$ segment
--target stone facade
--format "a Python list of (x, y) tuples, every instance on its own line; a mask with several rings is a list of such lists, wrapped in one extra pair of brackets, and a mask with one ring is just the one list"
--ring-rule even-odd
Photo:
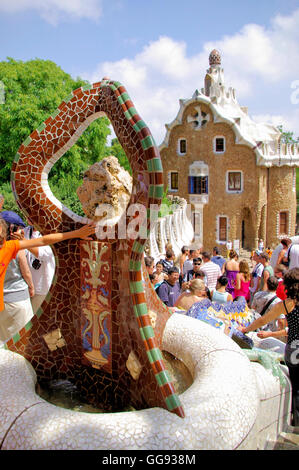
[[(185, 198), (192, 208), (192, 221), (196, 237), (209, 251), (217, 244), (224, 248), (228, 240), (239, 240), (240, 247), (251, 249), (257, 248), (258, 239), (262, 238), (267, 246), (276, 245), (279, 238), (294, 235), (296, 220), (296, 167), (299, 163), (299, 155), (298, 146), (284, 146), (280, 144), (280, 132), (273, 126), (253, 122), (247, 114), (247, 109), (238, 105), (235, 92), (232, 88), (226, 89), (224, 85), (224, 74), (219, 61), (220, 54), (216, 54), (217, 60), (210, 60), (210, 67), (205, 78), (205, 88), (200, 92), (196, 90), (191, 99), (181, 100), (178, 115), (172, 123), (166, 126), (167, 132), (160, 149), (164, 172), (164, 184), (170, 194)], [(217, 51), (212, 51), (212, 59)]]

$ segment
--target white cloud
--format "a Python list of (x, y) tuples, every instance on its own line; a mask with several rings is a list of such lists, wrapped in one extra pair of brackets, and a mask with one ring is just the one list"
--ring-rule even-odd
[(36, 10), (44, 20), (50, 23), (55, 24), (62, 19), (75, 19), (84, 18), (97, 20), (101, 16), (102, 10), (101, 5), (103, 0), (25, 0), (0, 0), (0, 11), (8, 13), (16, 13), (28, 10)]
[[(179, 107), (178, 99), (191, 97), (195, 89), (202, 89), (210, 51), (215, 48), (221, 52), (226, 85), (236, 88), (238, 101), (249, 107), (249, 113), (253, 115), (255, 103), (261, 109), (259, 102), (264, 95), (265, 100), (274, 102), (280, 121), (275, 124), (285, 123), (285, 127), (299, 134), (298, 123), (298, 106), (291, 105), (290, 98), (288, 103), (282, 103), (276, 89), (290, 90), (291, 97), (291, 83), (299, 78), (299, 9), (288, 16), (279, 15), (272, 19), (270, 27), (266, 28), (256, 24), (247, 24), (239, 31), (216, 42), (207, 41), (197, 55), (188, 56), (185, 42), (175, 40), (169, 37), (161, 37), (145, 46), (134, 58), (127, 58), (114, 62), (105, 62), (98, 65), (93, 73), (79, 74), (93, 83), (106, 76), (122, 82), (126, 88), (141, 116), (149, 126), (158, 144), (162, 141), (165, 135), (164, 123), (169, 123), (176, 117)], [(271, 120), (276, 111), (267, 111), (266, 103), (264, 117)]]
[(299, 119), (299, 108), (294, 108), (291, 113), (278, 115), (265, 114), (253, 115), (252, 117), (256, 122), (261, 123), (267, 122), (276, 126), (282, 125), (285, 131), (289, 131), (294, 133), (293, 137), (296, 139), (299, 137), (299, 129), (298, 125)]
[[(264, 80), (271, 82), (275, 82), (298, 74), (299, 52), (298, 44), (299, 42), (299, 8), (292, 15), (283, 17), (279, 15), (274, 18), (271, 23), (271, 27), (267, 29), (259, 25), (251, 24), (244, 26), (241, 31), (233, 36), (227, 37), (213, 44), (215, 47), (221, 50), (225, 59), (226, 68), (233, 69), (234, 66), (239, 74), (241, 70), (242, 72), (250, 77), (254, 75)], [(205, 46), (211, 46), (212, 44), (210, 43)]]

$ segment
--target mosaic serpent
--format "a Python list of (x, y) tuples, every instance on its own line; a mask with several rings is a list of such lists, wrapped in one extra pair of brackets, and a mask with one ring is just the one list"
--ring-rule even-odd
[(191, 308), (186, 312), (186, 316), (200, 320), (220, 330), (225, 334), (233, 338), (239, 344), (241, 343), (242, 350), (247, 356), (250, 361), (255, 362), (259, 362), (263, 367), (271, 372), (273, 376), (278, 378), (282, 387), (286, 387), (286, 382), (285, 377), (280, 368), (280, 362), (284, 362), (283, 354), (272, 351), (263, 350), (253, 346), (253, 341), (238, 330), (238, 326), (248, 326), (255, 318), (254, 311), (248, 308), (245, 299), (236, 302), (228, 302), (224, 305), (207, 299), (193, 304)]
[[(90, 402), (110, 410), (118, 410), (129, 403), (138, 409), (156, 406), (165, 408), (184, 418), (184, 412), (164, 363), (160, 349), (164, 327), (171, 313), (156, 297), (152, 309), (156, 309), (157, 320), (154, 329), (148, 312), (147, 300), (157, 296), (147, 282), (143, 282), (142, 269), (143, 251), (146, 237), (119, 239), (117, 226), (115, 237), (90, 242), (75, 240), (59, 243), (53, 249), (56, 260), (55, 279), (46, 300), (31, 321), (14, 337), (7, 342), (5, 347), (21, 354), (30, 361), (36, 372), (40, 383), (48, 379), (66, 378), (76, 383), (82, 394)], [(133, 176), (133, 187), (130, 204), (142, 204), (147, 210), (146, 230), (149, 235), (151, 214), (157, 215), (163, 192), (163, 172), (159, 153), (149, 129), (138, 114), (126, 90), (119, 82), (103, 79), (102, 81), (76, 90), (59, 106), (57, 110), (28, 137), (19, 149), (12, 167), (12, 186), (18, 205), (41, 233), (72, 230), (88, 222), (88, 218), (82, 218), (65, 207), (54, 197), (48, 185), (48, 174), (53, 165), (76, 141), (92, 121), (104, 115), (108, 117), (131, 165)], [(133, 379), (126, 366), (128, 358), (133, 351), (141, 367), (137, 378)], [(57, 331), (60, 340), (55, 347), (48, 348), (47, 337)], [(86, 343), (87, 331), (94, 334), (88, 351), (84, 350)], [(126, 227), (131, 221), (138, 220), (139, 213), (132, 216), (126, 215)], [(98, 260), (97, 281), (93, 281), (95, 260)], [(92, 321), (95, 328), (89, 328)], [(107, 351), (102, 355), (104, 345)], [(86, 319), (90, 322), (86, 328)]]

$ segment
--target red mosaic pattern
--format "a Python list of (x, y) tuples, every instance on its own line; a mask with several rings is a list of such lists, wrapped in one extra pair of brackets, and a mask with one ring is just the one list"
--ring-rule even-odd
[[(48, 297), (30, 323), (15, 337), (6, 343), (6, 347), (23, 355), (32, 363), (40, 382), (48, 379), (67, 378), (78, 386), (82, 394), (90, 403), (108, 410), (118, 410), (130, 404), (137, 408), (160, 406), (171, 410), (181, 416), (185, 416), (170, 380), (158, 385), (157, 374), (165, 379), (165, 365), (160, 359), (149, 365), (149, 359), (161, 344), (163, 330), (170, 313), (156, 297), (150, 307), (156, 311), (158, 319), (154, 338), (141, 338), (140, 333), (149, 331), (150, 319), (147, 312), (138, 315), (137, 322), (134, 314), (154, 293), (152, 287), (146, 283), (145, 290), (139, 293), (134, 293), (134, 284), (142, 281), (141, 268), (132, 267), (142, 259), (143, 253), (140, 249), (146, 241), (118, 240), (117, 234), (115, 240), (106, 240), (110, 253), (110, 273), (105, 282), (111, 286), (109, 301), (110, 311), (111, 361), (107, 370), (86, 365), (82, 343), (84, 298), (82, 303), (82, 288), (86, 273), (82, 272), (82, 246), (80, 240), (68, 240), (55, 245), (53, 249), (56, 259), (55, 279)], [(53, 165), (76, 141), (89, 124), (104, 113), (110, 120), (117, 136), (129, 159), (133, 173), (133, 189), (130, 204), (140, 203), (149, 208), (151, 204), (160, 205), (163, 186), (163, 173), (158, 150), (148, 129), (138, 115), (123, 86), (118, 83), (104, 80), (91, 86), (75, 90), (69, 100), (63, 101), (55, 113), (50, 117), (21, 145), (12, 168), (12, 185), (18, 204), (42, 234), (78, 229), (87, 220), (78, 216), (62, 206), (51, 193), (47, 181), (47, 175)], [(66, 345), (53, 351), (48, 348), (43, 336), (58, 328), (61, 332)], [(137, 381), (132, 378), (126, 367), (126, 361), (131, 351), (135, 352), (143, 368)], [(127, 226), (133, 218), (127, 216)]]

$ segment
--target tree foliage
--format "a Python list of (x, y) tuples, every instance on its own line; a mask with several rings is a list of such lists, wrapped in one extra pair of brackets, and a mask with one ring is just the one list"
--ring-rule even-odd
[[(0, 80), (4, 86), (4, 103), (0, 105), (0, 182), (9, 181), (12, 162), (17, 151), (24, 140), (47, 118), (54, 112), (65, 97), (72, 91), (89, 83), (79, 78), (75, 80), (52, 61), (36, 59), (25, 62), (9, 59), (0, 63)], [(69, 174), (79, 178), (83, 171), (90, 165), (110, 154), (117, 154), (118, 158), (126, 163), (126, 155), (118, 142), (115, 138), (112, 147), (107, 146), (107, 138), (111, 132), (109, 119), (101, 117), (92, 123), (73, 146), (57, 163), (51, 171), (50, 176), (55, 182)]]
[(278, 129), (281, 133), (281, 142), (284, 143), (288, 144), (291, 143), (299, 143), (299, 138), (298, 136), (296, 140), (294, 137), (294, 132), (284, 130), (283, 127), (283, 125), (280, 125), (276, 127), (278, 128)]
[[(11, 166), (15, 155), (19, 147), (22, 143), (45, 119), (51, 115), (66, 96), (73, 90), (87, 83), (80, 79), (74, 80), (53, 62), (46, 60), (31, 60), (27, 62), (17, 61), (9, 57), (7, 61), (0, 62), (0, 79), (4, 86), (5, 99), (3, 104), (0, 107), (0, 159), (1, 157), (0, 177), (1, 181), (9, 181)], [(78, 157), (74, 148), (74, 163), (72, 163), (72, 169), (78, 166)]]
[[(36, 59), (25, 62), (9, 58), (5, 61), (0, 62), (0, 80), (4, 93), (4, 102), (0, 102), (0, 190), (5, 193), (6, 208), (16, 209), (12, 194), (9, 189), (11, 166), (18, 149), (24, 140), (46, 119), (54, 112), (62, 101), (74, 90), (89, 83), (79, 78), (74, 79), (52, 61)], [(58, 161), (53, 167), (49, 175), (49, 185), (57, 198), (75, 212), (82, 214), (81, 206), (76, 194), (76, 189), (82, 182), (82, 174), (90, 165), (109, 155), (115, 155), (126, 169), (131, 172), (130, 166), (124, 151), (117, 139), (112, 139), (111, 146), (107, 146), (107, 137), (111, 134), (109, 118), (102, 117), (91, 123), (78, 140)]]

